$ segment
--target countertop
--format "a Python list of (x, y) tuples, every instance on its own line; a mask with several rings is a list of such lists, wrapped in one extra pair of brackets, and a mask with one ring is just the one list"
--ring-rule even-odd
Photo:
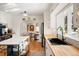
[(52, 45), (48, 40), (48, 38), (56, 38), (56, 35), (51, 34), (47, 34), (46, 36), (45, 34), (46, 41), (48, 44), (52, 52), (55, 56), (79, 56), (79, 48), (77, 48), (71, 45)]
[[(79, 41), (79, 35), (77, 34), (70, 34), (64, 33), (63, 37), (64, 36), (66, 38), (70, 38), (74, 40)], [(60, 36), (62, 35), (60, 34), (59, 34)]]
[(11, 38), (0, 42), (0, 45), (17, 45), (21, 43), (22, 41), (27, 39), (28, 38), (30, 37), (28, 36), (21, 36), (19, 37), (15, 36)]
[(74, 40), (79, 41), (79, 36), (77, 35), (70, 35), (66, 34), (65, 36), (64, 34), (64, 37), (70, 38)]
[(66, 34), (65, 36), (64, 34), (65, 42), (66, 42), (73, 45), (74, 46), (78, 48), (79, 48), (79, 35), (77, 34)]

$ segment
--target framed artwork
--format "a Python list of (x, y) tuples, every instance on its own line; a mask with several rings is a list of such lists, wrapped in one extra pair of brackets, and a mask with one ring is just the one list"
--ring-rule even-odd
[(34, 31), (34, 25), (27, 25), (27, 31)]
[(34, 25), (30, 25), (30, 31), (34, 31)]

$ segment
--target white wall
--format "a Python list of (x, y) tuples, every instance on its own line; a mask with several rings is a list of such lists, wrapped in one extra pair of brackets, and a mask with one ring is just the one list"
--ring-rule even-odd
[(59, 4), (58, 4), (56, 8), (50, 13), (50, 26), (52, 30), (52, 33), (56, 34), (57, 32), (57, 15), (60, 11), (61, 13), (61, 11), (67, 4), (68, 3), (63, 3), (65, 4), (61, 3)]
[(36, 30), (36, 24), (38, 24), (39, 29), (39, 33), (40, 33), (38, 38), (39, 38), (38, 42), (41, 42), (41, 23), (45, 22), (44, 21), (42, 14), (41, 16), (31, 16), (30, 15), (31, 19), (36, 18), (35, 22), (34, 20), (32, 21), (28, 21), (27, 24), (30, 23), (35, 25), (35, 32)]
[[(20, 26), (19, 28), (20, 20), (21, 17), (16, 14), (17, 15), (14, 14), (3, 12), (1, 10), (0, 15), (0, 23), (7, 24), (8, 28), (10, 28), (14, 31), (12, 32), (15, 32), (17, 36), (19, 35), (20, 31), (19, 32)], [(17, 16), (18, 16), (18, 17), (17, 18)]]
[(11, 14), (4, 12), (0, 11), (0, 23), (7, 24), (9, 28), (12, 28), (13, 24), (11, 17), (12, 18)]
[(51, 24), (50, 21), (51, 23), (50, 16), (50, 11), (52, 10), (52, 6), (47, 10), (45, 11), (43, 15), (44, 19), (44, 34), (52, 34), (53, 33), (53, 29), (52, 31), (50, 24)]
[[(30, 16), (31, 20), (24, 21), (21, 19), (25, 18), (21, 15), (19, 14), (15, 14), (11, 16), (14, 16), (12, 17), (13, 23), (13, 29), (15, 32), (17, 37), (18, 36), (19, 36), (24, 33), (27, 33), (27, 26), (29, 23), (37, 25), (35, 24), (39, 23), (38, 24), (40, 30), (41, 23), (44, 22), (42, 14), (41, 16)], [(34, 22), (33, 18), (37, 18), (36, 19)], [(41, 42), (41, 39), (38, 41)], [(33, 20), (33, 21), (32, 22), (32, 20)]]
[[(54, 10), (50, 11), (52, 12), (46, 11), (44, 14), (44, 20), (45, 28), (44, 26), (45, 30), (45, 32), (44, 30), (45, 34), (53, 33), (51, 34), (56, 34), (57, 32), (57, 26), (58, 28), (61, 24), (62, 27), (64, 27), (64, 18), (68, 12), (68, 19), (72, 19), (72, 14), (71, 16), (73, 7), (68, 5), (70, 5), (71, 4), (65, 3), (64, 4), (62, 3), (58, 4), (57, 4), (54, 9), (53, 7), (49, 8)], [(72, 21), (70, 20), (68, 20), (68, 31), (72, 31), (71, 27), (70, 26), (72, 25)], [(66, 9), (66, 6), (67, 8), (67, 10), (64, 9)], [(64, 10), (65, 10), (66, 11), (62, 11)], [(68, 8), (67, 6), (69, 6)]]
[(13, 31), (14, 31), (16, 36), (19, 36), (20, 34), (20, 23), (22, 22), (21, 19), (22, 18), (20, 14), (12, 14), (12, 19), (11, 19), (13, 23)]
[[(30, 16), (31, 17), (31, 20), (30, 21), (26, 21), (26, 22), (22, 20), (23, 16), (21, 14), (11, 14), (12, 13), (0, 12), (0, 23), (4, 23), (7, 24), (9, 28), (12, 28), (15, 33), (13, 36), (20, 36), (22, 33), (27, 33), (27, 24), (32, 23), (32, 24), (35, 24), (36, 27), (36, 24), (38, 24), (38, 27), (39, 27), (39, 33), (42, 30), (40, 28), (42, 22), (44, 22), (43, 16), (41, 15), (40, 16)], [(36, 18), (36, 20), (34, 21), (33, 18)], [(41, 42), (41, 39), (38, 41)], [(41, 38), (41, 37), (38, 37)], [(40, 35), (39, 35), (40, 36)]]
[[(36, 28), (36, 25), (37, 23), (40, 28), (40, 25), (43, 21), (44, 23), (43, 17), (41, 16), (30, 16), (29, 15), (30, 19), (26, 19), (26, 21), (22, 21), (21, 24), (21, 29), (20, 28), (21, 32), (21, 33), (26, 32), (27, 32), (27, 29), (27, 25), (30, 24), (34, 24)], [(25, 29), (23, 29), (22, 25), (23, 26), (26, 27)], [(34, 17), (36, 20), (33, 20)], [(21, 17), (21, 19), (22, 19), (22, 18)], [(24, 25), (25, 25), (26, 26), (24, 26)]]
[(73, 31), (72, 28), (72, 17), (73, 9), (73, 5), (72, 4), (67, 6), (62, 10), (63, 11), (58, 14), (57, 15), (57, 29), (59, 26), (63, 27), (64, 30), (65, 27), (65, 18), (67, 15), (67, 32), (69, 33)]
[(44, 34), (46, 34), (50, 33), (50, 24), (49, 26), (50, 22), (50, 12), (49, 11), (45, 11), (44, 14)]
[(56, 15), (52, 12), (51, 11), (50, 18), (50, 26), (52, 30), (52, 33), (55, 34), (56, 32)]

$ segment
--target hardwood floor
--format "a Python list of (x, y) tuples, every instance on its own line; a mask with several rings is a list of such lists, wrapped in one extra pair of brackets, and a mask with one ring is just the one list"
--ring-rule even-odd
[(41, 47), (41, 43), (36, 40), (32, 39), (29, 46), (29, 51), (27, 55), (28, 56), (44, 56), (44, 49), (45, 48)]

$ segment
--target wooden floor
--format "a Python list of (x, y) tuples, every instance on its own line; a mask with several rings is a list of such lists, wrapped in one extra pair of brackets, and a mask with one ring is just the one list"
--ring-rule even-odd
[(32, 39), (29, 46), (29, 51), (27, 55), (28, 56), (44, 56), (44, 49), (45, 48), (41, 47), (41, 43), (36, 40)]

